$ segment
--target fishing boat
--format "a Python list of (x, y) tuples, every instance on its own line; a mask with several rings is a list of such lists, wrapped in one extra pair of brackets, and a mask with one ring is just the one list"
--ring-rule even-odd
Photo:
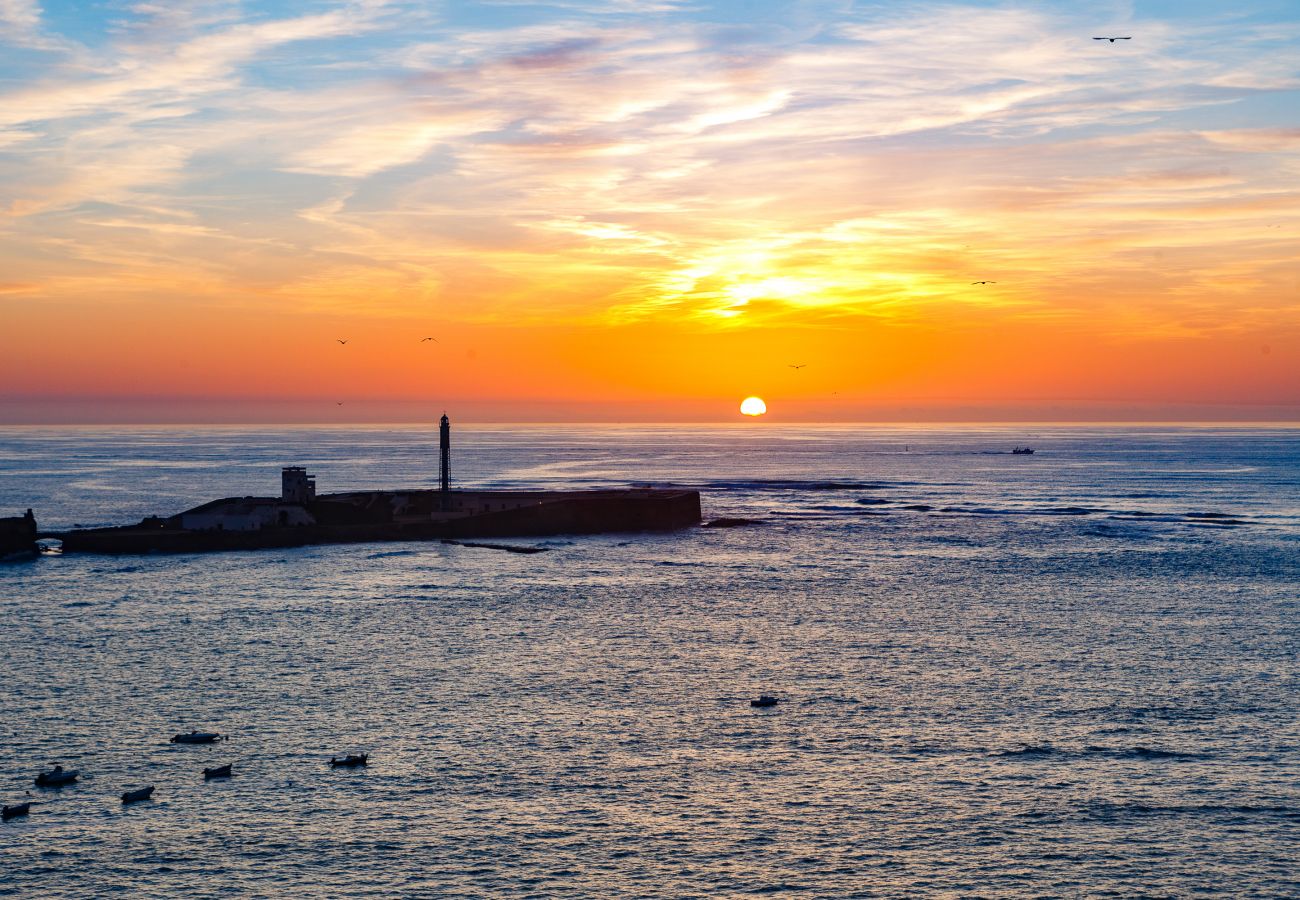
[(763, 708), (775, 706), (780, 702), (778, 698), (767, 695), (762, 695), (757, 699), (750, 701), (751, 707)]
[(7, 821), (13, 818), (28, 815), (31, 803), (30, 800), (19, 804), (4, 806), (0, 812), (0, 820)]
[(187, 734), (177, 734), (170, 738), (170, 743), (191, 744), (200, 744), (213, 743), (223, 738), (220, 734), (214, 733), (192, 731)]
[(150, 799), (154, 790), (154, 786), (149, 786), (133, 791), (124, 792), (121, 797), (122, 803), (126, 805)]
[(368, 754), (349, 754), (341, 759), (332, 757), (330, 761), (331, 767), (347, 767), (351, 768), (368, 766)]
[(1013, 448), (1012, 453), (1014, 455), (1032, 455), (1035, 451), (1030, 447), (1017, 447)]
[(38, 774), (35, 779), (35, 785), (42, 787), (60, 787), (75, 782), (79, 774), (77, 770), (66, 771), (60, 766), (55, 766), (51, 771)]
[(209, 768), (204, 768), (203, 773), (205, 780), (217, 778), (227, 778), (232, 777), (232, 764), (225, 764), (227, 765)]

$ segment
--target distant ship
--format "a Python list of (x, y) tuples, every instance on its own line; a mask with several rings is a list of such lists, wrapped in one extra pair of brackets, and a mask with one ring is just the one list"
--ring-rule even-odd
[(1015, 447), (1012, 452), (1015, 455), (1032, 455), (1035, 451), (1029, 447)]

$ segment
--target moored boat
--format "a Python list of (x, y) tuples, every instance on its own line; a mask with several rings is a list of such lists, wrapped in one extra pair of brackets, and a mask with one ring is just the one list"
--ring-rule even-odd
[(349, 754), (341, 759), (332, 756), (330, 762), (331, 767), (361, 767), (368, 766), (368, 754), (363, 753), (361, 754)]
[(122, 803), (126, 805), (150, 799), (154, 790), (154, 786), (148, 786), (137, 790), (124, 792), (121, 797)]
[(27, 801), (22, 803), (18, 804), (4, 806), (0, 812), (0, 820), (4, 821), (8, 821), (13, 818), (28, 815), (30, 810), (31, 801)]
[(195, 730), (187, 734), (177, 734), (170, 738), (170, 743), (193, 744), (198, 744), (213, 743), (222, 739), (221, 735), (217, 733), (200, 732)]
[(750, 701), (751, 707), (763, 708), (775, 706), (780, 702), (778, 698), (767, 695), (762, 695), (757, 699)]
[(227, 778), (232, 777), (232, 764), (227, 764), (222, 766), (208, 768), (204, 768), (203, 773), (205, 780), (220, 778)]
[(51, 771), (38, 774), (35, 779), (35, 785), (42, 787), (59, 787), (76, 782), (79, 772), (75, 770), (65, 771), (61, 765), (56, 765)]

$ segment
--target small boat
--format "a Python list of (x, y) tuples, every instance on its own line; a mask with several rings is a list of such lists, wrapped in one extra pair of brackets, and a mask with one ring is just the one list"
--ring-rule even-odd
[(1014, 447), (1012, 453), (1014, 455), (1032, 455), (1035, 451), (1030, 447)]
[(170, 738), (170, 743), (195, 744), (200, 744), (213, 743), (222, 739), (221, 735), (214, 733), (192, 731), (187, 734), (177, 734)]
[(75, 782), (79, 774), (77, 770), (66, 771), (60, 766), (55, 766), (51, 771), (38, 774), (35, 779), (35, 785), (42, 787), (60, 787)]
[(30, 810), (31, 801), (27, 801), (19, 804), (4, 806), (0, 812), (0, 820), (7, 821), (13, 818), (28, 815)]
[(778, 698), (767, 695), (762, 695), (757, 699), (750, 701), (751, 707), (763, 708), (775, 706), (780, 702)]
[(232, 777), (232, 764), (225, 764), (227, 765), (209, 768), (204, 768), (203, 773), (205, 780), (217, 778), (228, 778)]
[(349, 754), (341, 759), (332, 757), (330, 761), (331, 767), (347, 767), (351, 768), (368, 766), (368, 754)]
[(150, 799), (155, 787), (153, 785), (133, 791), (124, 792), (121, 798), (124, 805), (138, 802)]

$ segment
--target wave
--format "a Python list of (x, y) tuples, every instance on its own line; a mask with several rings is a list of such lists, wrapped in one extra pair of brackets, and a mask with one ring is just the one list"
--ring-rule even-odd
[(1110, 747), (1091, 745), (1080, 751), (1058, 748), (1049, 744), (1026, 744), (1019, 748), (999, 750), (989, 754), (995, 757), (1025, 757), (1038, 758), (1052, 756), (1067, 758), (1105, 757), (1115, 759), (1153, 760), (1197, 759), (1208, 758), (1207, 754), (1185, 751), (1168, 750), (1143, 746), (1129, 747)]
[(950, 506), (940, 508), (939, 512), (986, 516), (1083, 516), (1109, 512), (1104, 509), (1073, 506), (1059, 506), (1015, 508)]
[(1196, 815), (1221, 816), (1275, 816), (1290, 820), (1300, 820), (1300, 807), (1272, 804), (1169, 804), (1113, 803), (1104, 801), (1087, 805), (1086, 811), (1100, 817), (1112, 818), (1139, 817), (1167, 817)]
[(1127, 748), (1114, 748), (1099, 746), (1089, 746), (1085, 748), (1085, 754), (1106, 756), (1114, 758), (1148, 760), (1181, 759), (1196, 759), (1207, 758), (1207, 754), (1185, 751), (1167, 750), (1142, 746)]
[(789, 479), (750, 479), (748, 480), (710, 480), (701, 484), (680, 486), (711, 490), (786, 491), (794, 490), (813, 491), (862, 491), (885, 490), (902, 487), (961, 486), (954, 484), (938, 484), (916, 481), (807, 480)]
[(1000, 751), (996, 751), (989, 755), (996, 757), (1044, 757), (1057, 754), (1059, 751), (1055, 748), (1049, 745), (1026, 745), (1018, 749), (1009, 749)]

